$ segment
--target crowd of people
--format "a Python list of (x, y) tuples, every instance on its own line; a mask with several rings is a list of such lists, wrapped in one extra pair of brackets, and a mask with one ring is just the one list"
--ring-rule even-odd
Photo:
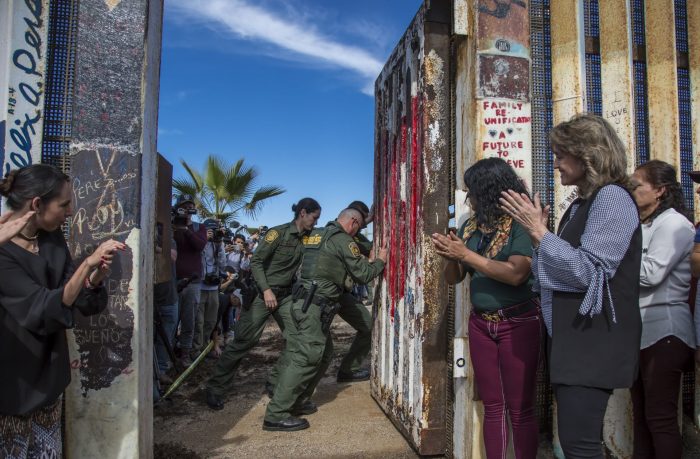
[[(471, 215), (456, 232), (431, 235), (435, 251), (445, 259), (444, 280), (452, 285), (468, 278), (470, 299), (469, 346), (478, 395), (484, 404), (483, 434), (488, 458), (504, 458), (510, 425), (516, 458), (536, 458), (539, 440), (534, 395), (537, 368), (545, 355), (556, 403), (559, 440), (566, 458), (602, 458), (601, 435), (607, 405), (613, 389), (631, 389), (634, 420), (634, 458), (681, 458), (682, 444), (677, 418), (680, 379), (700, 357), (700, 314), (692, 315), (691, 278), (700, 274), (700, 231), (696, 231), (674, 166), (656, 159), (640, 165), (628, 176), (626, 149), (610, 124), (601, 117), (584, 113), (554, 127), (549, 136), (561, 184), (575, 186), (578, 194), (552, 231), (549, 207), (529, 191), (510, 166), (499, 158), (481, 159), (463, 173)], [(334, 351), (329, 326), (337, 314), (358, 332), (336, 375), (339, 382), (365, 381), (371, 375), (363, 365), (371, 346), (372, 317), (365, 304), (366, 286), (383, 272), (387, 258), (386, 248), (376, 247), (360, 233), (373, 219), (373, 211), (360, 201), (351, 202), (335, 219), (317, 228), (322, 206), (310, 197), (292, 205), (292, 221), (245, 236), (213, 220), (193, 221), (198, 209), (191, 195), (179, 195), (173, 207), (172, 238), (165, 245), (162, 227), (157, 232), (155, 250), (170, 261), (171, 279), (154, 285), (155, 356), (154, 399), (172, 382), (172, 375), (207, 353), (218, 360), (206, 383), (206, 403), (213, 410), (223, 409), (241, 361), (258, 342), (270, 316), (276, 321), (286, 343), (264, 387), (270, 397), (262, 428), (269, 431), (295, 431), (310, 427), (306, 417), (319, 410), (312, 398), (316, 387), (328, 368)], [(76, 316), (98, 314), (108, 306), (104, 281), (113, 262), (128, 246), (112, 239), (100, 244), (78, 265), (72, 263), (61, 227), (72, 213), (72, 192), (69, 177), (50, 165), (33, 165), (7, 173), (0, 186), (9, 210), (0, 217), (0, 362), (13, 373), (0, 381), (0, 441), (18, 457), (61, 455), (61, 397), (71, 378), (65, 329), (73, 327)], [(693, 181), (700, 184), (700, 171), (689, 173)]]
[[(549, 136), (561, 184), (576, 187), (578, 195), (560, 219), (556, 233), (549, 229), (549, 206), (543, 206), (537, 193), (532, 199), (510, 167), (499, 158), (481, 159), (463, 174), (472, 215), (454, 235), (432, 235), (436, 251), (446, 259), (445, 280), (453, 284), (462, 281), (468, 273), (472, 309), (469, 324), (470, 352), (478, 393), (484, 404), (483, 435), (488, 458), (506, 457), (509, 420), (516, 458), (535, 458), (537, 453), (537, 424), (535, 414), (535, 381), (541, 349), (545, 350), (552, 387), (557, 405), (557, 432), (565, 458), (603, 458), (602, 431), (607, 404), (613, 389), (630, 388), (633, 402), (635, 458), (681, 458), (682, 442), (678, 422), (678, 400), (682, 372), (691, 370), (693, 353), (700, 363), (700, 315), (691, 316), (691, 275), (700, 272), (700, 232), (694, 229), (675, 167), (658, 159), (642, 164), (628, 177), (625, 148), (610, 124), (601, 117), (584, 113), (554, 127)], [(690, 172), (692, 180), (700, 184), (700, 172)]]

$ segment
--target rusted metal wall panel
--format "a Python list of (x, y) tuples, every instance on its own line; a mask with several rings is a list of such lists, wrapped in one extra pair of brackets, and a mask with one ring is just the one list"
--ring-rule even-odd
[[(689, 1), (687, 5), (688, 21), (689, 61), (691, 92), (691, 109), (692, 119), (694, 170), (700, 170), (700, 2), (696, 1)], [(700, 426), (700, 384), (696, 384), (696, 424)], [(695, 221), (700, 221), (700, 197), (696, 192), (695, 197)], [(695, 381), (700, 381), (700, 373)]]
[[(456, 126), (455, 211), (456, 227), (465, 221), (471, 213), (463, 191), (463, 172), (481, 158), (500, 157), (510, 164), (530, 187), (532, 181), (530, 79), (530, 37), (528, 6), (521, 2), (504, 3), (484, 0), (470, 0), (468, 7), (468, 17), (475, 30), (468, 30), (468, 39), (460, 41), (456, 47), (456, 91), (455, 118)], [(454, 354), (455, 398), (453, 444), (453, 457), (486, 457), (483, 441), (483, 403), (474, 399), (475, 392), (473, 370), (469, 356), (468, 335), (468, 321), (470, 309), (467, 281), (455, 287), (455, 339)]]
[(673, 165), (679, 170), (679, 154), (680, 150), (677, 57), (675, 38), (674, 0), (646, 0), (645, 7), (646, 50), (649, 125), (649, 150), (651, 158), (663, 160)]
[[(584, 46), (582, 4), (582, 0), (552, 0), (550, 5), (551, 17), (552, 90), (553, 96), (553, 121), (554, 125), (566, 120), (575, 114), (583, 112), (585, 107)], [(555, 222), (559, 219), (568, 206), (576, 197), (575, 187), (561, 186), (558, 171), (555, 171), (555, 201), (552, 207)]]
[[(635, 148), (634, 103), (632, 57), (632, 35), (630, 5), (628, 0), (606, 0), (598, 2), (599, 12), (602, 97), (602, 114), (611, 124), (626, 146), (628, 171), (632, 172), (635, 166)], [(629, 390), (616, 390), (610, 398), (604, 423), (603, 436), (606, 447), (615, 457), (631, 457), (633, 436), (632, 425), (632, 408)]]
[(628, 162), (628, 168), (630, 172), (634, 169), (635, 159), (634, 100), (632, 57), (632, 30), (629, 0), (606, 0), (599, 3), (600, 13), (600, 45), (603, 116), (611, 123), (627, 148)]
[(446, 361), (448, 337), (446, 331), (447, 288), (442, 279), (442, 261), (434, 252), (430, 238), (433, 232), (444, 232), (448, 225), (449, 181), (444, 179), (450, 175), (450, 28), (452, 13), (451, 0), (428, 0), (423, 5), (386, 64), (375, 85), (376, 102), (375, 149), (375, 204), (377, 211), (375, 242), (389, 246), (389, 261), (375, 301), (375, 318), (372, 358), (372, 394), (398, 428), (422, 455), (445, 453)]
[[(476, 3), (470, 0), (464, 7), (470, 26), (467, 30), (467, 37), (458, 41), (455, 48), (455, 162), (454, 179), (455, 183), (454, 200), (455, 226), (459, 227), (470, 215), (470, 211), (463, 188), (463, 171), (476, 161), (476, 150), (473, 145), (477, 130), (476, 120), (476, 68), (473, 64), (476, 60), (476, 48), (473, 43), (475, 33), (474, 28)], [(469, 360), (468, 331), (469, 308), (464, 306), (468, 304), (469, 293), (467, 281), (454, 286), (455, 298), (455, 318), (453, 364), (454, 389), (453, 400), (454, 407), (452, 441), (453, 446), (452, 458), (472, 458), (473, 443), (480, 432), (475, 430), (474, 407), (474, 380), (473, 369)]]
[[(689, 64), (691, 91), (692, 141), (692, 147), (694, 162), (693, 170), (700, 170), (700, 2), (696, 1), (690, 1), (687, 3), (688, 25)], [(700, 426), (700, 365), (696, 365), (694, 422), (696, 426)], [(695, 222), (700, 221), (700, 197), (696, 192), (695, 197)], [(700, 305), (696, 304), (695, 314), (700, 314)]]
[(41, 162), (44, 113), (44, 92), (47, 64), (47, 47), (49, 0), (4, 0), (0, 5), (0, 163), (3, 175), (11, 170), (35, 163)]

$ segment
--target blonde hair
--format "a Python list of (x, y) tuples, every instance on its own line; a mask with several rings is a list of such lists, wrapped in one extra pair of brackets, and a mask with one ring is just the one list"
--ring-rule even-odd
[(590, 196), (592, 192), (601, 187), (609, 184), (616, 183), (627, 187), (629, 178), (627, 174), (627, 158), (624, 145), (612, 126), (603, 118), (593, 114), (586, 113), (573, 116), (570, 120), (560, 123), (551, 130), (549, 136), (552, 150), (559, 153), (569, 154), (581, 160), (585, 168), (585, 176), (584, 183), (578, 186), (579, 195), (584, 198)]

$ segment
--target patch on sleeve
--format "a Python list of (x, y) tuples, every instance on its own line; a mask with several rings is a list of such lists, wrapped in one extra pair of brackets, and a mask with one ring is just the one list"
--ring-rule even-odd
[(273, 229), (274, 230), (269, 230), (265, 236), (265, 241), (269, 243), (273, 242), (275, 240), (279, 237), (279, 233), (275, 230)]
[(359, 257), (361, 254), (360, 250), (359, 248), (355, 242), (351, 242), (349, 245), (349, 248), (354, 257)]

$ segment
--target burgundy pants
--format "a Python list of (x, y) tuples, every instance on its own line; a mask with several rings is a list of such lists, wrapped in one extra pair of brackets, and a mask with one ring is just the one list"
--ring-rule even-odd
[(640, 366), (639, 375), (631, 389), (634, 423), (634, 458), (680, 459), (682, 452), (682, 440), (678, 422), (678, 400), (682, 373), (693, 356), (693, 350), (677, 337), (669, 336), (640, 351)]
[(507, 415), (511, 420), (515, 454), (517, 459), (532, 459), (536, 457), (538, 445), (538, 427), (535, 410), (535, 395), (536, 375), (539, 361), (542, 324), (538, 309), (534, 309), (519, 316), (499, 322), (489, 322), (472, 312), (469, 323), (469, 340), (471, 360), (473, 365), (478, 392), (484, 404), (484, 440), (488, 459), (500, 459), (506, 457), (508, 434)]

